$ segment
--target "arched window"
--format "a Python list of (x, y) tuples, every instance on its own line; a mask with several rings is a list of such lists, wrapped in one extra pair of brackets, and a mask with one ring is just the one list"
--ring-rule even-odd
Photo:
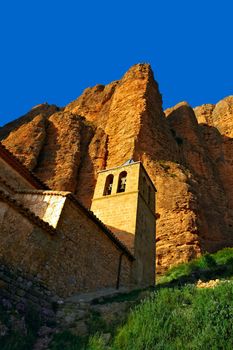
[(124, 171), (120, 173), (118, 183), (117, 193), (124, 192), (125, 192), (126, 187), (127, 173), (128, 172)]
[(106, 179), (104, 191), (103, 195), (110, 195), (112, 191), (113, 180), (114, 176), (111, 174), (109, 174)]

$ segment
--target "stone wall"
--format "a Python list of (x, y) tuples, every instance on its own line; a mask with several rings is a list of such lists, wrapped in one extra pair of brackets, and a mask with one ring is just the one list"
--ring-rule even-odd
[(48, 290), (42, 282), (37, 277), (23, 273), (21, 269), (11, 267), (10, 265), (6, 265), (2, 260), (0, 263), (0, 305), (5, 309), (9, 311), (16, 310), (20, 314), (24, 315), (29, 309), (33, 309), (40, 313), (39, 317), (47, 321), (54, 321), (55, 314), (54, 309), (55, 304), (59, 301), (58, 297)]
[[(66, 273), (64, 273), (64, 279), (70, 284), (70, 288), (74, 290), (87, 291), (95, 290), (100, 286), (102, 288), (115, 287), (118, 279), (118, 274), (119, 260), (122, 252), (97, 225), (96, 223), (92, 221), (73, 203), (69, 200), (67, 200), (64, 207), (57, 229), (68, 233), (64, 237), (57, 253), (57, 260), (53, 264), (65, 265)], [(120, 285), (126, 286), (130, 286), (131, 278), (131, 268), (132, 262), (125, 255), (122, 259), (120, 281)]]
[[(21, 213), (14, 204), (1, 201), (0, 204), (0, 228), (1, 226), (0, 235), (1, 242), (0, 249), (0, 257), (6, 264), (21, 268), (25, 272), (35, 276), (37, 276), (45, 281), (49, 281), (49, 276), (53, 274), (56, 267), (51, 266), (49, 262), (51, 255), (55, 252), (58, 238), (53, 236), (43, 228), (36, 224), (37, 223), (30, 219), (30, 215), (28, 212)], [(29, 215), (27, 218), (26, 213)]]
[(154, 285), (155, 281), (155, 219), (154, 210), (150, 210), (147, 203), (144, 198), (140, 193), (139, 195), (137, 209), (137, 217), (135, 241), (134, 254), (136, 259), (134, 265), (133, 274), (135, 283), (140, 287), (145, 286), (150, 286)]
[(120, 193), (113, 195), (100, 198), (94, 201), (91, 208), (100, 220), (103, 221), (132, 252), (134, 251), (134, 236), (136, 229), (136, 220), (137, 202), (138, 194), (136, 191), (133, 193)]
[[(133, 280), (136, 285), (143, 286), (153, 285), (155, 277), (155, 190), (154, 186), (141, 163), (137, 162), (124, 166), (115, 168), (100, 172), (98, 178), (95, 193), (93, 200), (91, 209), (117, 236), (130, 250), (134, 252), (135, 260), (133, 267)], [(117, 193), (118, 181), (120, 175), (123, 171), (127, 173), (125, 192)], [(111, 194), (104, 195), (105, 184), (109, 175), (113, 175), (113, 181)]]
[[(19, 205), (13, 201), (8, 200), (3, 197), (0, 203), (0, 238), (1, 242), (0, 251), (0, 259), (2, 259), (9, 265), (20, 268), (27, 273), (34, 275), (41, 279), (49, 289), (60, 296), (68, 296), (81, 291), (90, 291), (107, 287), (115, 287), (118, 279), (118, 273), (119, 261), (122, 250), (113, 242), (105, 234), (101, 228), (73, 203), (67, 198), (58, 226), (56, 230), (36, 217), (28, 210)], [(121, 269), (120, 284), (126, 286), (130, 286), (131, 270), (132, 260), (123, 256)]]
[(56, 228), (58, 220), (59, 220), (64, 203), (66, 199), (64, 196), (57, 191), (56, 192), (48, 191), (44, 191), (23, 191), (15, 193), (15, 197), (24, 205), (43, 220), (47, 222), (51, 225)]
[(146, 297), (150, 296), (150, 291), (138, 290), (132, 294), (127, 292), (125, 288), (118, 290), (102, 290), (94, 293), (80, 294), (64, 299), (58, 297), (44, 286), (41, 280), (34, 276), (25, 273), (20, 269), (7, 265), (2, 261), (0, 261), (0, 332), (1, 342), (4, 336), (8, 337), (16, 333), (26, 338), (31, 334), (35, 339), (34, 344), (29, 348), (38, 349), (47, 349), (51, 343), (53, 335), (68, 331), (75, 335), (81, 336), (89, 336), (96, 332), (101, 332), (110, 340), (112, 331), (125, 320), (128, 315), (130, 310), (134, 307)]
[[(99, 219), (107, 225), (128, 248), (132, 251), (134, 250), (134, 236), (136, 229), (136, 218), (138, 197), (139, 175), (140, 163), (136, 163), (131, 166), (124, 166), (111, 169), (99, 173), (92, 203), (91, 209)], [(124, 171), (128, 172), (127, 173), (126, 187), (125, 192), (117, 193), (119, 174)], [(111, 195), (103, 195), (106, 180), (109, 174), (114, 175)]]

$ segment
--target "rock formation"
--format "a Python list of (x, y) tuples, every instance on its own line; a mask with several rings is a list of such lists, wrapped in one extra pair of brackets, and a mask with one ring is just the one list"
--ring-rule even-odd
[(233, 179), (231, 175), (233, 170), (233, 97), (227, 97), (215, 105), (205, 105), (192, 109), (185, 101), (163, 112), (161, 95), (149, 64), (137, 64), (130, 69), (121, 80), (113, 82), (106, 86), (100, 85), (86, 89), (80, 97), (63, 108), (59, 108), (53, 105), (44, 104), (36, 106), (26, 115), (0, 128), (0, 138), (5, 146), (11, 150), (23, 163), (37, 174), (52, 189), (73, 191), (86, 206), (90, 207), (98, 170), (121, 165), (130, 158), (142, 161), (157, 189), (157, 269), (158, 273), (174, 264), (191, 259), (206, 251), (212, 252), (225, 246), (233, 246)]

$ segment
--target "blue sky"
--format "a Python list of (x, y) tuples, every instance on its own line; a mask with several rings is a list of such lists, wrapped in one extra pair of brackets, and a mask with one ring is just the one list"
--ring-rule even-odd
[(233, 94), (233, 30), (232, 22), (233, 4), (232, 0), (211, 1), (207, 0), (174, 0), (114, 1), (44, 0), (1, 1), (0, 8), (0, 125), (25, 114), (34, 105), (45, 102), (52, 103), (62, 106), (78, 97), (86, 87), (102, 84), (118, 79), (135, 63), (147, 62), (151, 64), (162, 94), (165, 108), (184, 100), (194, 106), (206, 103), (214, 103), (226, 96)]

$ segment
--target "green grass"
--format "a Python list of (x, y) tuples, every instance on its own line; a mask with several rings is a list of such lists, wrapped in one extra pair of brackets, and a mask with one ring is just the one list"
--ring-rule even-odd
[(157, 284), (173, 283), (175, 285), (181, 285), (187, 283), (195, 283), (199, 279), (206, 280), (219, 278), (222, 279), (233, 279), (233, 248), (225, 248), (213, 254), (205, 254), (199, 258), (191, 261), (188, 263), (184, 263), (173, 267), (167, 271), (167, 273), (158, 279)]
[[(150, 296), (138, 305), (131, 311), (125, 324), (117, 328), (110, 343), (106, 344), (101, 332), (107, 332), (98, 318), (94, 318), (95, 332), (89, 339), (81, 340), (67, 332), (55, 336), (51, 350), (133, 350), (233, 350), (233, 252), (233, 248), (226, 248), (214, 254), (207, 254), (188, 263), (171, 268), (160, 280), (156, 290), (151, 292)], [(198, 289), (195, 284), (198, 279), (206, 280), (219, 278), (221, 282), (213, 288)], [(138, 292), (128, 296), (129, 300), (134, 299)], [(122, 295), (123, 300), (127, 300), (127, 295)]]
[[(89, 340), (89, 343), (85, 346), (85, 350), (161, 350), (198, 350), (196, 349), (209, 350), (229, 350), (233, 348), (233, 281), (231, 280), (233, 276), (233, 248), (226, 248), (214, 254), (206, 254), (199, 258), (187, 263), (172, 268), (160, 279), (160, 283), (156, 292), (150, 294), (152, 295), (139, 305), (131, 312), (126, 323), (118, 329), (111, 343), (105, 346), (103, 337), (97, 334)], [(219, 278), (223, 281), (213, 288), (200, 289), (196, 288), (195, 284), (198, 279), (206, 280)]]
[(179, 288), (162, 288), (156, 292), (152, 293), (150, 297), (135, 308), (130, 314), (126, 324), (119, 328), (111, 343), (106, 345), (102, 336), (97, 334), (91, 337), (87, 343), (80, 348), (80, 344), (70, 343), (68, 347), (63, 342), (58, 346), (50, 349), (91, 350), (163, 350), (207, 350), (211, 349), (218, 350), (231, 350), (233, 346), (233, 282), (223, 282), (214, 288), (204, 289), (198, 289), (193, 285), (189, 285)]
[(164, 288), (155, 293), (132, 312), (127, 322), (118, 332), (113, 342), (111, 349), (118, 350), (140, 350), (167, 349), (171, 350), (180, 349), (233, 349), (233, 339), (232, 335), (233, 327), (233, 282), (227, 283), (227, 282), (211, 289), (198, 289), (193, 285), (186, 286), (181, 288)]

